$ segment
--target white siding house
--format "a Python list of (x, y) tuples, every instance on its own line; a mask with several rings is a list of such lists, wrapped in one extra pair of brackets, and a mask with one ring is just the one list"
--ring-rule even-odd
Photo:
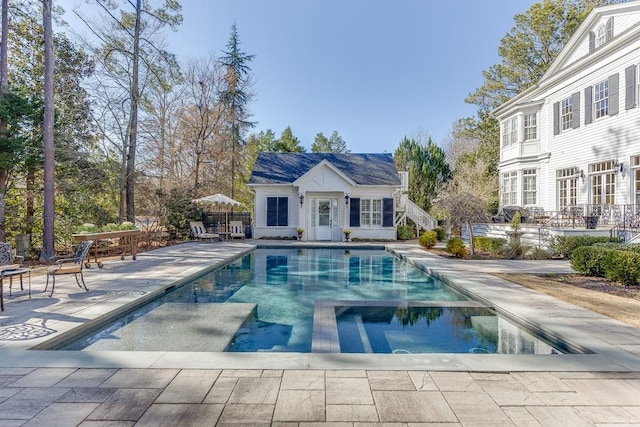
[(342, 241), (345, 229), (351, 230), (351, 238), (382, 239), (396, 240), (395, 217), (395, 198), (402, 185), (391, 154), (318, 153), (261, 153), (257, 159), (248, 185), (255, 190), (254, 237), (295, 237), (297, 228), (304, 228), (302, 240), (321, 241)]
[(499, 175), (500, 173), (500, 206), (516, 205), (533, 208), (538, 207), (546, 211), (559, 213), (577, 207), (583, 215), (599, 215), (603, 221), (616, 225), (631, 212), (636, 213), (635, 205), (640, 204), (640, 109), (639, 105), (640, 35), (640, 0), (594, 9), (582, 24), (538, 83), (493, 111), (501, 126)]

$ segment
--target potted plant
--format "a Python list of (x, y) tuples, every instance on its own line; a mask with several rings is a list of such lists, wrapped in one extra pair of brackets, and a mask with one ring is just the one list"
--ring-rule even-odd
[(345, 241), (348, 242), (349, 242), (350, 238), (351, 230), (347, 229), (344, 229), (343, 232), (345, 237)]
[(302, 236), (304, 231), (304, 228), (298, 228), (296, 229), (297, 235), (298, 240), (302, 240)]

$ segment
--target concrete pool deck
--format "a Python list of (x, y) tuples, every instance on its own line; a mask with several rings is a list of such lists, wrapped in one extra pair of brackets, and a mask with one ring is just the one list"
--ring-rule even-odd
[(425, 252), (414, 244), (391, 243), (389, 249), (424, 269), (451, 280), (483, 302), (530, 325), (548, 330), (553, 336), (591, 350), (595, 354), (532, 356), (528, 355), (482, 355), (468, 354), (400, 355), (260, 353), (256, 354), (165, 352), (36, 351), (27, 349), (140, 299), (165, 292), (165, 287), (248, 252), (260, 241), (226, 243), (188, 243), (139, 254), (137, 261), (108, 260), (102, 269), (92, 268), (84, 272), (90, 292), (78, 288), (72, 277), (59, 277), (53, 298), (43, 294), (45, 276), (32, 275), (32, 298), (14, 289), (13, 297), (5, 296), (5, 312), (0, 313), (0, 425), (223, 425), (227, 424), (300, 426), (313, 425), (359, 426), (374, 425), (640, 425), (640, 329), (622, 323), (500, 279), (489, 273), (498, 271), (571, 272), (567, 261), (464, 261), (444, 259)]

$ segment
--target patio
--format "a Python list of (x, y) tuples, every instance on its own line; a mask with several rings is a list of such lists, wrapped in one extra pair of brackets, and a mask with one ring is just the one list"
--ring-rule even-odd
[(423, 355), (355, 355), (247, 353), (99, 352), (35, 351), (26, 349), (100, 316), (155, 293), (164, 293), (165, 287), (251, 250), (258, 241), (249, 241), (218, 244), (188, 243), (139, 254), (136, 261), (107, 260), (103, 269), (89, 269), (84, 273), (90, 292), (79, 289), (71, 277), (60, 278), (53, 299), (40, 292), (44, 287), (44, 276), (32, 276), (32, 299), (18, 292), (6, 300), (6, 310), (0, 317), (0, 425), (93, 425), (109, 422), (125, 425), (202, 425), (241, 423), (252, 425), (305, 425), (309, 423), (356, 426), (383, 423), (446, 423), (450, 425), (604, 425), (611, 424), (640, 425), (640, 330), (499, 279), (489, 273), (495, 271), (571, 271), (564, 261), (459, 261), (442, 259), (421, 250), (414, 244), (393, 243), (388, 246), (398, 254), (440, 275), (457, 275), (456, 282), (496, 306), (517, 313), (528, 320), (551, 327), (563, 337), (594, 350), (598, 354), (551, 356), (527, 356), (455, 354)]

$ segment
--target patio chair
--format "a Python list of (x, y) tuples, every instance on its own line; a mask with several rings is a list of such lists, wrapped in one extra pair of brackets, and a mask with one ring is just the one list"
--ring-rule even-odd
[(192, 233), (195, 240), (206, 240), (210, 241), (214, 239), (218, 240), (220, 239), (220, 235), (216, 233), (210, 233), (206, 232), (206, 228), (204, 226), (202, 221), (191, 221), (190, 224), (190, 228)]
[(242, 221), (230, 221), (229, 224), (230, 231), (229, 238), (239, 238), (244, 239), (245, 237), (244, 229)]
[(47, 277), (45, 288), (43, 292), (46, 292), (49, 282), (49, 277), (52, 276), (52, 289), (50, 295), (51, 297), (54, 293), (56, 276), (66, 274), (74, 274), (75, 279), (79, 287), (84, 287), (85, 291), (89, 291), (84, 281), (83, 272), (85, 264), (85, 260), (93, 243), (93, 240), (86, 240), (79, 243), (73, 257), (65, 258), (57, 260), (55, 265), (50, 266), (46, 271)]
[(25, 258), (21, 256), (17, 256), (15, 252), (9, 243), (0, 242), (0, 270), (20, 268), (24, 259)]
[[(0, 275), (2, 275), (2, 272), (20, 269), (22, 265), (24, 258), (23, 256), (17, 256), (10, 243), (0, 242)], [(11, 293), (12, 283), (13, 277), (7, 274), (10, 280), (9, 288)], [(21, 290), (23, 290), (22, 279), (21, 275)]]

